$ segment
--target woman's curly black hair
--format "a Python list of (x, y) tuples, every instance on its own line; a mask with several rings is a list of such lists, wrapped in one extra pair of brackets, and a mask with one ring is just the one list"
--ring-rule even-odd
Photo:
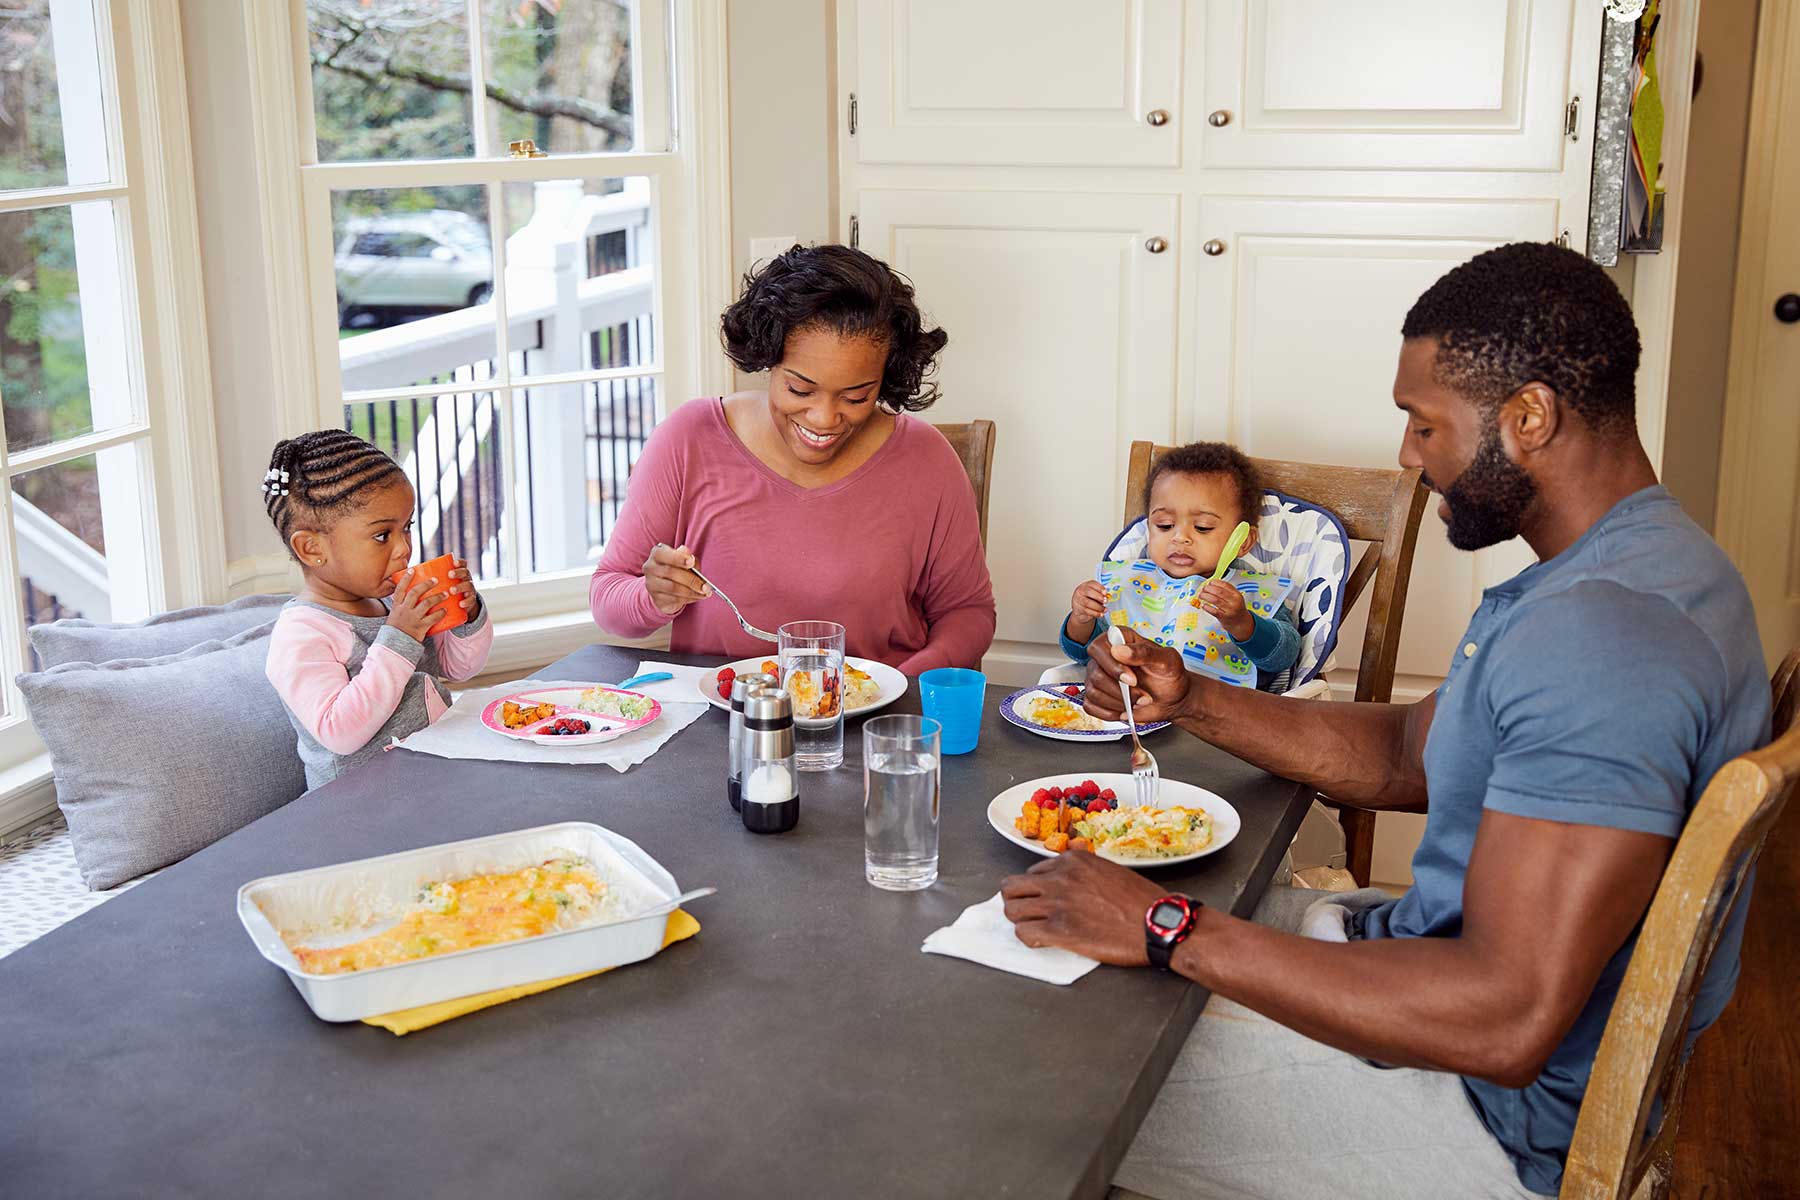
[(795, 246), (745, 278), (742, 295), (721, 315), (722, 344), (733, 363), (744, 372), (763, 372), (781, 363), (789, 335), (810, 328), (824, 328), (846, 336), (866, 336), (884, 341), (889, 349), (877, 400), (890, 411), (922, 411), (936, 401), (939, 387), (927, 378), (935, 371), (935, 358), (949, 339), (941, 328), (926, 329), (909, 281), (886, 264), (858, 250), (841, 245)]

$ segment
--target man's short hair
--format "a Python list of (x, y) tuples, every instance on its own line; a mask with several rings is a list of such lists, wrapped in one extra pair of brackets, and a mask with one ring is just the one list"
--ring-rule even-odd
[(1614, 436), (1635, 432), (1634, 380), (1640, 357), (1640, 339), (1628, 304), (1604, 270), (1577, 252), (1545, 242), (1508, 244), (1483, 253), (1445, 274), (1414, 303), (1402, 326), (1403, 338), (1432, 338), (1437, 341), (1436, 380), (1482, 406), (1495, 406), (1526, 383), (1541, 382), (1552, 389), (1596, 430)]

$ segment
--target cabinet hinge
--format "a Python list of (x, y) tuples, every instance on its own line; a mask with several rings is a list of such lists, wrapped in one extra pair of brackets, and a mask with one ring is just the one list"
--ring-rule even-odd
[(1576, 96), (1569, 100), (1565, 113), (1565, 121), (1564, 134), (1569, 140), (1574, 141), (1578, 140), (1580, 97)]
[(848, 131), (850, 136), (854, 137), (857, 131), (858, 121), (858, 104), (856, 94), (852, 92), (849, 96), (848, 107)]
[(849, 247), (858, 250), (860, 241), (860, 222), (857, 214), (851, 214), (849, 221)]
[(1555, 240), (1555, 244), (1566, 249), (1571, 247), (1571, 235), (1569, 230), (1564, 229)]

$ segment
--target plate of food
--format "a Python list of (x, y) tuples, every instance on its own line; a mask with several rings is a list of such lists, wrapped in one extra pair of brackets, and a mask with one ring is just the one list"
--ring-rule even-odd
[[(1081, 742), (1115, 741), (1129, 734), (1129, 726), (1123, 722), (1104, 721), (1083, 711), (1084, 684), (1042, 685), (1014, 692), (1002, 700), (999, 711), (1003, 719), (1017, 727), (1038, 735), (1058, 740)], [(1170, 722), (1139, 723), (1140, 735), (1167, 728)]]
[(662, 715), (661, 703), (639, 693), (598, 684), (586, 687), (570, 686), (538, 688), (514, 693), (491, 702), (481, 713), (481, 723), (495, 733), (521, 740), (566, 745), (590, 745), (609, 741), (651, 724)]
[[(848, 717), (865, 716), (890, 704), (907, 692), (908, 680), (900, 671), (883, 663), (860, 658), (846, 657), (843, 678), (845, 712)], [(702, 696), (715, 707), (728, 710), (731, 687), (737, 676), (760, 673), (780, 676), (779, 660), (775, 655), (745, 659), (727, 664), (714, 675), (701, 677), (698, 684)], [(796, 720), (824, 720), (835, 716), (836, 695), (827, 687), (821, 686), (818, 672), (796, 671), (787, 680), (788, 691), (793, 695)]]
[(1203, 788), (1163, 778), (1155, 805), (1140, 807), (1133, 805), (1134, 785), (1130, 774), (1069, 775), (1042, 778), (1016, 785), (997, 795), (988, 806), (988, 821), (1000, 836), (1045, 858), (1068, 852), (1089, 852), (1136, 869), (1184, 863), (1217, 852), (1236, 838), (1241, 826), (1239, 814), (1226, 800)]

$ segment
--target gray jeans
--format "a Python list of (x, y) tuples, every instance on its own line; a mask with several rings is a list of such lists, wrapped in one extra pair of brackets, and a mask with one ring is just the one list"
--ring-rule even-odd
[[(1533, 1197), (1518, 1181), (1512, 1163), (1477, 1117), (1456, 1075), (1415, 1069), (1384, 1070), (1301, 1035), (1217, 995), (1210, 999), (1115, 1177), (1114, 1198), (1167, 1200), (1267, 1197), (1283, 1200), (1325, 1195), (1383, 1200)], [(1356, 901), (1362, 897), (1271, 887), (1254, 916), (1260, 924), (1296, 931), (1308, 906), (1321, 899)]]

